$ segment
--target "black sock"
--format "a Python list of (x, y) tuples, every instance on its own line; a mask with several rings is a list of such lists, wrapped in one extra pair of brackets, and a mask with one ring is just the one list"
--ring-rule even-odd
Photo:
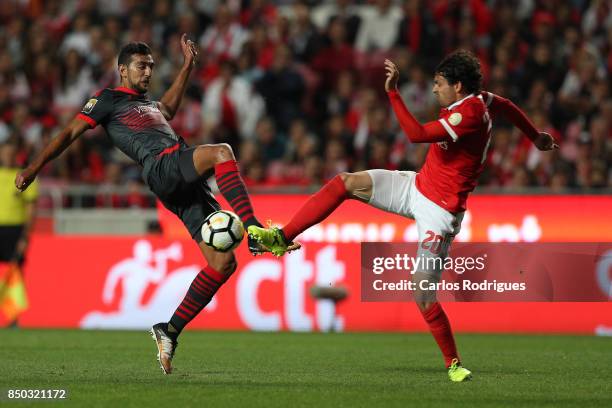
[(251, 225), (262, 226), (255, 217), (251, 202), (246, 188), (238, 170), (237, 164), (235, 160), (231, 160), (215, 165), (215, 175), (217, 184), (221, 193), (230, 205), (234, 211), (240, 218), (246, 230)]
[(209, 266), (206, 266), (194, 279), (191, 284), (185, 297), (172, 316), (168, 324), (168, 330), (169, 334), (176, 333), (176, 338), (188, 323), (196, 317), (199, 313), (211, 300), (214, 295), (226, 280), (226, 277)]
[(168, 322), (167, 325), (167, 333), (172, 340), (176, 341), (178, 337), (179, 333), (178, 329), (175, 328), (172, 324), (173, 323)]

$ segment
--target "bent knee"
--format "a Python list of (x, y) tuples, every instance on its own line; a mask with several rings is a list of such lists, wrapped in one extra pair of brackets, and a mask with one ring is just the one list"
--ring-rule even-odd
[(235, 160), (233, 150), (229, 144), (225, 143), (218, 144), (201, 145), (197, 147), (197, 150), (202, 152), (205, 161), (210, 161), (212, 165), (220, 163), (231, 160)]
[(225, 157), (229, 157), (231, 159), (235, 158), (234, 157), (233, 149), (232, 148), (229, 144), (225, 143), (219, 143), (221, 144), (212, 145), (215, 146), (217, 155)]
[(349, 180), (352, 174), (353, 173), (343, 172), (342, 172), (337, 175), (337, 177), (339, 177), (342, 181), (346, 186), (347, 180)]
[(369, 182), (369, 176), (363, 172), (355, 173), (351, 173), (344, 172), (337, 175), (342, 181), (350, 198), (358, 199), (366, 202), (369, 200), (371, 193), (371, 182)]
[(232, 160), (235, 160), (235, 156), (233, 152), (233, 150), (229, 144), (225, 143), (222, 143), (217, 145), (217, 150), (215, 156), (217, 160), (217, 163), (220, 163)]
[(356, 187), (356, 182), (354, 173), (343, 172), (338, 174), (338, 176), (342, 181), (347, 191), (347, 192), (351, 193)]

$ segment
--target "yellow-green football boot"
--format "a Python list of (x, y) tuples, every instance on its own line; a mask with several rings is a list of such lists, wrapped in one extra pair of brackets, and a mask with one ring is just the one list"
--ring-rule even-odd
[(453, 359), (449, 368), (448, 369), (448, 374), (451, 381), (456, 382), (460, 382), (467, 381), (472, 379), (472, 375), (471, 371), (460, 365), (459, 360), (457, 359)]
[(287, 243), (282, 231), (278, 227), (263, 228), (252, 225), (248, 227), (248, 233), (249, 237), (253, 238), (267, 250), (277, 257), (279, 257), (287, 253), (301, 248), (301, 244), (294, 242)]

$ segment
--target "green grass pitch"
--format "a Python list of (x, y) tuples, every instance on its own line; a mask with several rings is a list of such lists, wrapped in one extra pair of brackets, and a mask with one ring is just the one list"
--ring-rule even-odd
[(474, 372), (474, 380), (467, 383), (450, 383), (442, 366), (442, 360), (432, 338), (427, 334), (371, 333), (315, 334), (187, 331), (182, 337), (175, 360), (176, 373), (165, 377), (157, 365), (155, 344), (145, 332), (55, 330), (0, 330), (1, 360), (0, 368), (0, 406), (8, 405), (5, 392), (9, 388), (68, 389), (68, 399), (57, 403), (39, 401), (10, 404), (18, 406), (133, 407), (157, 406), (176, 407), (230, 407), (234, 406), (263, 407), (325, 406), (336, 407), (523, 407), (612, 407), (612, 338), (569, 336), (458, 335), (457, 340), (466, 366)]

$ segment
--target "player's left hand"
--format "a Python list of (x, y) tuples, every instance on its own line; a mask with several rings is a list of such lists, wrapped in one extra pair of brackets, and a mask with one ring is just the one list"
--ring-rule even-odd
[(27, 188), (34, 180), (36, 178), (37, 172), (29, 167), (28, 167), (22, 171), (16, 176), (15, 181), (15, 185), (17, 189), (24, 192)]
[(542, 151), (548, 151), (560, 148), (559, 146), (554, 138), (549, 133), (545, 132), (540, 132), (538, 137), (534, 141), (535, 146)]
[(385, 67), (386, 75), (385, 87), (385, 91), (388, 92), (395, 90), (397, 90), (397, 85), (399, 77), (399, 71), (396, 65), (390, 59), (385, 59), (384, 63)]
[(192, 67), (195, 65), (198, 54), (197, 48), (194, 42), (188, 39), (186, 33), (183, 33), (180, 41), (181, 47), (184, 57), (184, 66), (188, 67)]

